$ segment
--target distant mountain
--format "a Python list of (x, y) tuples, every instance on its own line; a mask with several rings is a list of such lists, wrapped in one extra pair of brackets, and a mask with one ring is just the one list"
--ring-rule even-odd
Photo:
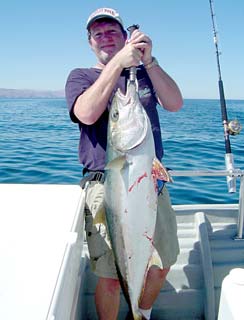
[(0, 98), (64, 98), (64, 90), (51, 91), (45, 90), (47, 91), (42, 91), (27, 89), (10, 89), (0, 88)]

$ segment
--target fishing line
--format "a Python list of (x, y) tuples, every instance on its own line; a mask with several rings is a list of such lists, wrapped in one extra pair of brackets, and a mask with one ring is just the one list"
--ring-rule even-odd
[[(214, 38), (213, 36), (216, 51), (216, 55), (218, 75), (218, 82), (220, 102), (222, 118), (222, 122), (224, 130), (225, 150), (225, 160), (226, 170), (233, 171), (234, 169), (234, 158), (231, 150), (230, 137), (228, 136), (239, 134), (241, 129), (241, 126), (238, 120), (228, 121), (228, 117), (227, 112), (225, 96), (224, 91), (224, 87), (222, 79), (220, 63), (220, 56), (221, 52), (219, 50), (217, 34), (216, 23), (216, 18), (213, 5), (213, 0), (209, 0), (211, 16), (213, 32)], [(227, 176), (227, 184), (229, 192), (236, 192), (236, 177)]]

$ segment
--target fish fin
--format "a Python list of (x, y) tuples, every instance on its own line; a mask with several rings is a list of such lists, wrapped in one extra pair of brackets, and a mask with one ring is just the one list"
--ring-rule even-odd
[(158, 268), (163, 268), (162, 260), (161, 259), (159, 255), (157, 250), (155, 248), (154, 250), (151, 257), (149, 261), (148, 268), (148, 269), (152, 266), (154, 265), (160, 267)]
[(97, 211), (93, 220), (93, 225), (97, 224), (101, 224), (101, 223), (105, 225), (106, 224), (105, 211), (104, 207), (101, 207), (103, 208), (99, 208), (101, 209)]
[(111, 169), (115, 169), (119, 170), (123, 169), (127, 162), (126, 160), (126, 156), (124, 155), (120, 156), (119, 156), (116, 158), (107, 163), (105, 167), (105, 170)]
[(165, 168), (163, 164), (156, 158), (153, 159), (152, 171), (152, 175), (153, 175), (155, 179), (160, 180), (167, 182), (173, 182), (173, 180), (167, 169), (168, 168)]

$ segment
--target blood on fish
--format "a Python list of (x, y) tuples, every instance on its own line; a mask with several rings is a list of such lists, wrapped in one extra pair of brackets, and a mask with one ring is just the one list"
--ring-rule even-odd
[(153, 246), (154, 246), (154, 244), (153, 237), (150, 237), (146, 231), (143, 235), (144, 236), (150, 241)]
[(149, 177), (148, 176), (146, 172), (142, 175), (140, 176), (139, 176), (135, 182), (130, 186), (128, 191), (131, 192), (133, 188), (141, 182), (143, 178)]

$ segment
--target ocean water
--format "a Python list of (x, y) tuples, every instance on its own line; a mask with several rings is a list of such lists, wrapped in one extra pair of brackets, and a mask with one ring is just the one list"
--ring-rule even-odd
[[(78, 160), (78, 149), (79, 131), (77, 125), (71, 122), (68, 113), (64, 99), (0, 99), (0, 183), (64, 184), (79, 184), (82, 168)], [(174, 113), (169, 112), (158, 107), (162, 129), (162, 136), (165, 153), (163, 161), (166, 166), (174, 170), (225, 170), (225, 162), (224, 157), (225, 151), (220, 106), (219, 100), (208, 100), (190, 99), (184, 101), (184, 105), (181, 111)], [(237, 181), (237, 193), (228, 194), (225, 177), (174, 177), (174, 183), (168, 185), (173, 204), (210, 203), (238, 203), (239, 191), (239, 181)], [(239, 135), (230, 138), (236, 168), (244, 169), (244, 130)], [(228, 100), (227, 104), (229, 120), (237, 118), (244, 126), (244, 100)]]

